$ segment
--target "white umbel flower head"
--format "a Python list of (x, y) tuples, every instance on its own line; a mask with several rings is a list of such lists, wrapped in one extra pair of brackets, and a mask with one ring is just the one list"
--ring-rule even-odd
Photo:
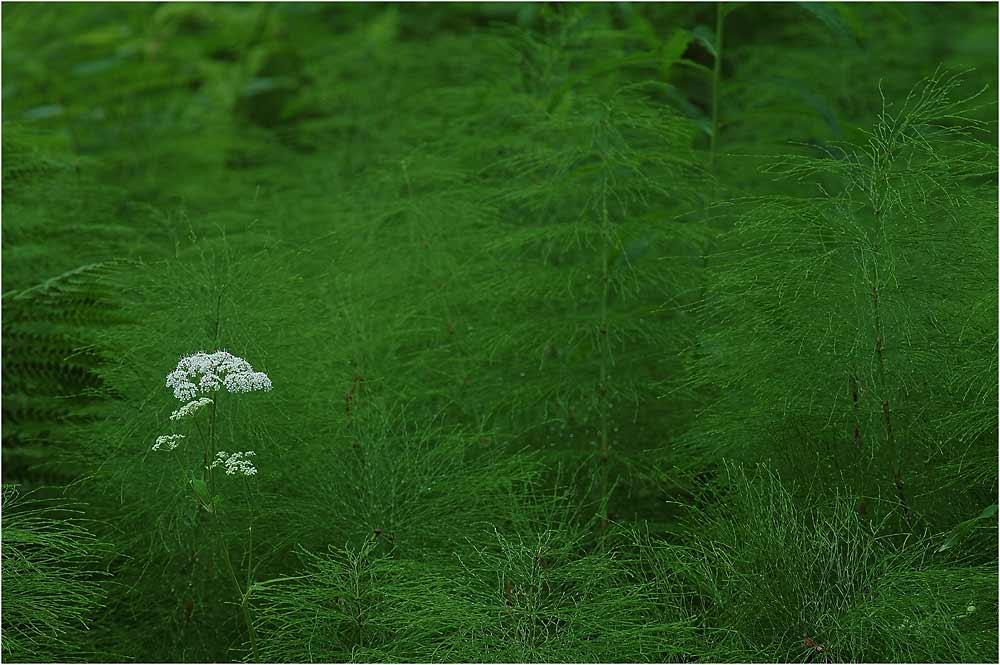
[(169, 420), (179, 420), (190, 416), (205, 406), (213, 402), (212, 398), (203, 397), (190, 402), (171, 413)]
[(180, 440), (187, 438), (182, 434), (170, 434), (168, 435), (162, 435), (157, 437), (152, 448), (153, 451), (160, 451), (158, 450), (170, 451), (174, 450), (179, 444)]
[(228, 391), (234, 393), (243, 393), (255, 391), (270, 391), (272, 386), (270, 379), (265, 373), (255, 371), (247, 361), (220, 349), (212, 354), (201, 352), (181, 358), (175, 370), (166, 376), (166, 386), (172, 389), (176, 398), (182, 401), (192, 401), (200, 394), (212, 393), (223, 387)]
[(224, 467), (225, 471), (227, 475), (238, 475), (249, 476), (256, 475), (257, 471), (252, 462), (249, 458), (255, 456), (255, 452), (251, 450), (250, 451), (229, 453), (225, 451), (219, 451), (211, 466), (213, 469), (220, 466)]

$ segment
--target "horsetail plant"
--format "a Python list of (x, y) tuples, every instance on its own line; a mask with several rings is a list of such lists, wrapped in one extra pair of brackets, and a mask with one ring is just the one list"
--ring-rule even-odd
[[(703, 307), (704, 345), (713, 349), (707, 365), (691, 375), (714, 385), (721, 395), (710, 425), (706, 421), (695, 435), (727, 447), (729, 454), (761, 454), (761, 441), (781, 440), (777, 459), (790, 456), (832, 481), (842, 468), (853, 468), (858, 513), (866, 513), (870, 501), (887, 501), (913, 532), (925, 506), (915, 505), (919, 492), (910, 486), (928, 477), (921, 469), (935, 454), (936, 441), (917, 438), (914, 434), (952, 408), (944, 401), (950, 389), (941, 378), (949, 373), (950, 353), (963, 333), (963, 324), (946, 322), (955, 303), (979, 292), (976, 263), (951, 262), (954, 242), (970, 248), (996, 223), (983, 199), (991, 196), (971, 185), (995, 172), (995, 152), (979, 138), (985, 128), (972, 116), (974, 98), (960, 92), (961, 75), (939, 72), (915, 86), (902, 103), (884, 105), (864, 143), (846, 143), (817, 155), (788, 155), (765, 171), (794, 186), (811, 185), (815, 194), (758, 196), (715, 206), (719, 211), (740, 210), (710, 278), (715, 282)], [(750, 402), (762, 419), (731, 418), (731, 413), (744, 413)]]

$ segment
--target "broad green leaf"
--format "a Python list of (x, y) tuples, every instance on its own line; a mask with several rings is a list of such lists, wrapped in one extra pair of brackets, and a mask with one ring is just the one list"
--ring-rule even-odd
[(558, 109), (565, 95), (577, 85), (603, 74), (618, 72), (628, 66), (636, 65), (654, 66), (659, 62), (654, 54), (647, 52), (641, 52), (630, 56), (600, 63), (569, 79), (553, 92), (548, 106), (549, 112), (554, 112)]
[(646, 47), (652, 50), (657, 48), (659, 44), (659, 40), (654, 27), (650, 21), (639, 13), (632, 11), (627, 16), (631, 29), (635, 31), (637, 37), (643, 41)]
[(703, 24), (695, 27), (691, 33), (696, 40), (705, 46), (705, 47), (715, 59), (719, 56), (717, 48), (715, 31), (707, 26)]
[(840, 38), (846, 41), (857, 42), (857, 36), (851, 26), (843, 20), (838, 8), (831, 3), (823, 2), (797, 2), (799, 7), (819, 21), (835, 35)]
[(104, 27), (99, 28), (79, 34), (73, 41), (83, 46), (104, 48), (120, 46), (123, 42), (130, 37), (131, 32), (127, 25), (109, 25)]
[(196, 495), (203, 504), (207, 505), (211, 505), (211, 497), (206, 483), (200, 479), (192, 479), (191, 484), (192, 488)]
[(686, 59), (681, 59), (676, 61), (676, 64), (691, 68), (709, 77), (710, 78), (714, 76), (714, 71), (710, 68), (690, 60)]
[(992, 504), (983, 510), (980, 514), (973, 518), (962, 522), (953, 529), (943, 544), (936, 550), (938, 553), (943, 552), (956, 546), (963, 542), (972, 532), (976, 527), (980, 521), (989, 520), (995, 518), (997, 514), (998, 508), (998, 504)]
[(793, 93), (808, 107), (821, 117), (833, 133), (834, 138), (839, 139), (843, 138), (843, 132), (834, 105), (824, 96), (816, 91), (805, 82), (783, 77), (768, 78), (768, 83), (772, 84), (776, 90), (788, 93)]
[(370, 22), (366, 31), (369, 45), (374, 48), (379, 49), (385, 48), (393, 43), (397, 40), (400, 29), (400, 22), (399, 11), (394, 7), (391, 6)]
[(685, 29), (679, 28), (671, 35), (663, 45), (661, 49), (661, 54), (664, 65), (667, 68), (675, 62), (681, 59), (689, 44), (695, 38), (693, 34)]

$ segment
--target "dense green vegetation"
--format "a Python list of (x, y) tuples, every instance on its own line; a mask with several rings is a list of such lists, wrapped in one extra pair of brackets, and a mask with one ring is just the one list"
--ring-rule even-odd
[(340, 4), (6, 4), (3, 9), (3, 660), (183, 662), (993, 662), (997, 660), (997, 5), (984, 3)]

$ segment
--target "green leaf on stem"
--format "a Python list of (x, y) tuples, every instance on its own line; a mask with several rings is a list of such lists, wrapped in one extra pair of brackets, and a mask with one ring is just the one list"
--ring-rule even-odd
[(980, 514), (973, 518), (964, 521), (954, 527), (945, 541), (936, 551), (939, 553), (952, 548), (966, 540), (980, 522), (986, 520), (990, 520), (996, 517), (998, 509), (998, 504), (992, 504), (983, 510)]
[(191, 479), (191, 486), (200, 504), (209, 512), (214, 512), (214, 508), (215, 502), (211, 496), (207, 485), (202, 479)]

